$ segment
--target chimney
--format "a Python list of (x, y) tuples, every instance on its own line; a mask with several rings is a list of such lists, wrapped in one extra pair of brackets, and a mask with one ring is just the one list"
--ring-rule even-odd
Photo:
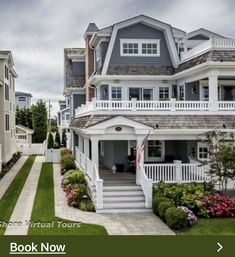
[[(89, 43), (94, 33), (98, 31), (98, 28), (95, 23), (91, 23), (89, 24), (84, 36), (85, 42), (85, 81), (87, 82), (90, 77), (94, 71), (94, 51), (91, 47), (90, 49)], [(95, 95), (95, 90), (87, 86), (86, 89), (86, 101), (91, 101), (91, 100)]]

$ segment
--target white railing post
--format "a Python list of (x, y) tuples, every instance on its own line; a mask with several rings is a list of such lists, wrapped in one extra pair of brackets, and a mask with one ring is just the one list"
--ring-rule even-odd
[(178, 160), (175, 160), (173, 161), (175, 165), (175, 171), (176, 181), (177, 183), (181, 183), (182, 181), (182, 161)]
[(97, 209), (103, 209), (103, 180), (100, 179), (96, 181), (96, 206)]
[(132, 98), (131, 100), (132, 106), (132, 111), (136, 111), (136, 103), (137, 99), (136, 98)]
[(176, 109), (176, 99), (174, 98), (172, 98), (170, 99), (171, 103), (171, 111), (175, 111)]

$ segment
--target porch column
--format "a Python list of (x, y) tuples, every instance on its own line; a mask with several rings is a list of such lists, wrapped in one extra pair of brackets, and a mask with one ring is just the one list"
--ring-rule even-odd
[(84, 151), (83, 140), (83, 138), (80, 134), (79, 137), (79, 149), (82, 153)]
[(218, 72), (216, 71), (210, 71), (208, 74), (208, 78), (209, 82), (208, 83), (209, 93), (210, 111), (218, 111)]
[(92, 139), (91, 142), (91, 148), (92, 148), (91, 150), (92, 160), (97, 166), (98, 169), (99, 167), (99, 153), (98, 144), (99, 140), (95, 139)]
[[(136, 184), (139, 185), (140, 185), (140, 171), (139, 167), (143, 165), (144, 163), (144, 151), (143, 151), (140, 158), (140, 161), (139, 166), (136, 162)], [(141, 144), (143, 140), (143, 138), (138, 138), (136, 142), (136, 153), (137, 155), (138, 148)]]
[(75, 148), (74, 135), (74, 131), (71, 131), (70, 136), (71, 134), (71, 141), (70, 146), (71, 144), (71, 149), (73, 156), (75, 153)]
[(84, 138), (84, 152), (85, 156), (89, 158), (89, 138)]

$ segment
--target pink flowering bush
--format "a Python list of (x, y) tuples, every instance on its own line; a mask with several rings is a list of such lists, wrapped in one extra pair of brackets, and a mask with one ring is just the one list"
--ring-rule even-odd
[(86, 186), (83, 184), (76, 184), (72, 185), (70, 184), (65, 187), (65, 191), (67, 202), (69, 206), (78, 207), (83, 197), (86, 196)]
[(208, 209), (209, 211), (209, 215), (212, 217), (235, 217), (235, 200), (232, 199), (226, 196), (222, 196), (222, 195), (217, 194), (213, 196), (212, 195), (208, 196), (205, 196), (203, 200), (205, 205)]

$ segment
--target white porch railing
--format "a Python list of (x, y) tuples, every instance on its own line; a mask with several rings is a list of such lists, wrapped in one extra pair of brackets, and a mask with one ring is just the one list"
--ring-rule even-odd
[(206, 41), (194, 47), (190, 50), (184, 53), (182, 53), (181, 60), (184, 61), (188, 60), (188, 59), (196, 57), (196, 56), (205, 52), (211, 49), (216, 49), (220, 50), (224, 49), (229, 50), (227, 49), (235, 50), (235, 40), (233, 39), (217, 38), (213, 38), (211, 39)]
[(235, 101), (219, 101), (219, 105), (218, 109), (220, 110), (233, 111), (235, 110)]
[(145, 204), (146, 208), (151, 208), (152, 206), (152, 194), (153, 180), (147, 177), (143, 166), (141, 166), (139, 167), (140, 177), (140, 184), (142, 188), (143, 192), (145, 196)]
[(85, 173), (89, 178), (92, 186), (95, 186), (96, 190), (96, 208), (99, 209), (103, 209), (103, 181), (104, 180), (100, 179), (98, 169), (96, 163), (95, 163), (87, 157), (84, 153), (80, 151), (78, 147), (75, 147), (75, 159), (77, 163), (78, 163)]
[(210, 177), (207, 173), (207, 166), (201, 166), (197, 164), (182, 164), (180, 161), (173, 164), (145, 164), (143, 165), (147, 178), (152, 179), (154, 183), (155, 182), (158, 182), (163, 181), (166, 183), (185, 183), (196, 182), (201, 183), (205, 181), (210, 181)]
[[(189, 111), (210, 111), (211, 107), (211, 103), (207, 101), (176, 101), (176, 99), (171, 99), (167, 101), (137, 101), (135, 98), (129, 101), (123, 100), (118, 101), (106, 100), (100, 100), (92, 99), (92, 101), (87, 103), (87, 104), (77, 108), (75, 112), (76, 117), (83, 115), (89, 114), (93, 112), (126, 111), (134, 112), (145, 111), (159, 111), (159, 113), (163, 111), (174, 112), (178, 112), (183, 111), (184, 113)], [(231, 111), (231, 110), (235, 111), (235, 101), (218, 101), (218, 111)]]

